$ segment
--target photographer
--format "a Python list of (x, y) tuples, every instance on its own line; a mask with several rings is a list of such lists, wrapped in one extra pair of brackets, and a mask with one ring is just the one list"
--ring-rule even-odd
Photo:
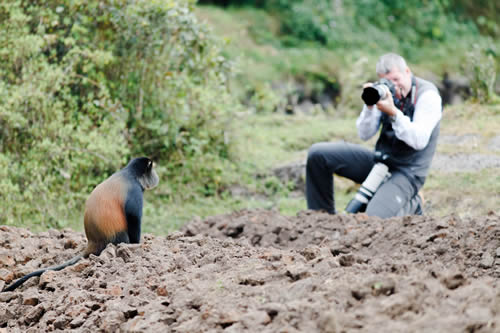
[[(382, 56), (377, 63), (376, 71), (380, 79), (387, 79), (386, 84), (381, 83), (375, 84), (368, 83), (364, 85), (363, 99), (366, 99), (366, 88), (375, 88), (381, 95), (381, 99), (374, 105), (369, 106), (365, 104), (356, 122), (359, 137), (363, 140), (368, 140), (380, 130), (380, 135), (376, 143), (375, 151), (390, 156), (389, 171), (391, 175), (376, 191), (366, 207), (366, 214), (373, 216), (386, 217), (421, 214), (421, 200), (417, 193), (424, 183), (436, 148), (442, 111), (441, 98), (435, 84), (414, 76), (402, 57), (391, 52)], [(335, 214), (333, 174), (348, 178), (360, 184), (366, 179), (375, 163), (375, 152), (358, 145), (345, 142), (323, 142), (312, 145), (309, 150), (306, 169), (306, 193), (308, 208), (315, 210), (322, 209)]]

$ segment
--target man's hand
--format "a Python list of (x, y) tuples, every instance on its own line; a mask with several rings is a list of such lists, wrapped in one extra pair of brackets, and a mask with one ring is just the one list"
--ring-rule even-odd
[(393, 97), (388, 87), (384, 85), (382, 85), (386, 91), (385, 98), (380, 100), (379, 101), (376, 105), (379, 110), (385, 113), (390, 116), (395, 116), (397, 112), (397, 108), (394, 104)]

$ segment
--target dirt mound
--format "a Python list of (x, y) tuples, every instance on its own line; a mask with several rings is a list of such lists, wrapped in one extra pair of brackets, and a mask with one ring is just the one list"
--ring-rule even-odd
[[(108, 331), (141, 332), (352, 332), (429, 332), (491, 332), (500, 330), (500, 295), (498, 278), (500, 274), (500, 216), (493, 214), (472, 219), (420, 217), (408, 217), (383, 220), (364, 216), (331, 215), (315, 212), (301, 212), (295, 217), (286, 217), (272, 211), (243, 211), (190, 222), (179, 232), (164, 237), (144, 236), (141, 245), (108, 246), (99, 257), (93, 256), (59, 272), (47, 272), (40, 278), (33, 278), (14, 292), (0, 293), (0, 331), (63, 331), (71, 329), (82, 332)], [(63, 262), (84, 249), (84, 235), (67, 230), (33, 234), (23, 229), (0, 227), (0, 285), (40, 267)]]

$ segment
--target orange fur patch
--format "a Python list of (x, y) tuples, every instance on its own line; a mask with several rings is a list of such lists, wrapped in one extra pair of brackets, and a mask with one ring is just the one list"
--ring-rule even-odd
[(127, 230), (126, 218), (124, 211), (124, 203), (128, 188), (127, 184), (120, 175), (115, 174), (100, 184), (93, 190), (86, 203), (85, 215), (84, 219), (85, 225), (85, 231), (88, 239), (97, 242), (109, 240), (115, 236), (119, 232)]

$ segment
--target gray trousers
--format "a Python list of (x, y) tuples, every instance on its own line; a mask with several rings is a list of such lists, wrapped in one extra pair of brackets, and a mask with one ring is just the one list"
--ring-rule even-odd
[[(375, 163), (374, 158), (374, 152), (367, 149), (362, 146), (345, 142), (331, 143), (327, 142), (313, 144), (308, 153), (306, 168), (306, 195), (308, 208), (315, 210), (325, 210), (330, 213), (335, 213), (334, 188), (334, 174), (350, 179), (359, 184), (365, 180)], [(366, 213), (371, 216), (376, 216), (384, 218), (408, 215), (421, 214), (421, 200), (417, 192), (424, 183), (414, 179), (409, 179), (405, 173), (391, 170), (391, 177), (380, 186), (367, 205)]]

